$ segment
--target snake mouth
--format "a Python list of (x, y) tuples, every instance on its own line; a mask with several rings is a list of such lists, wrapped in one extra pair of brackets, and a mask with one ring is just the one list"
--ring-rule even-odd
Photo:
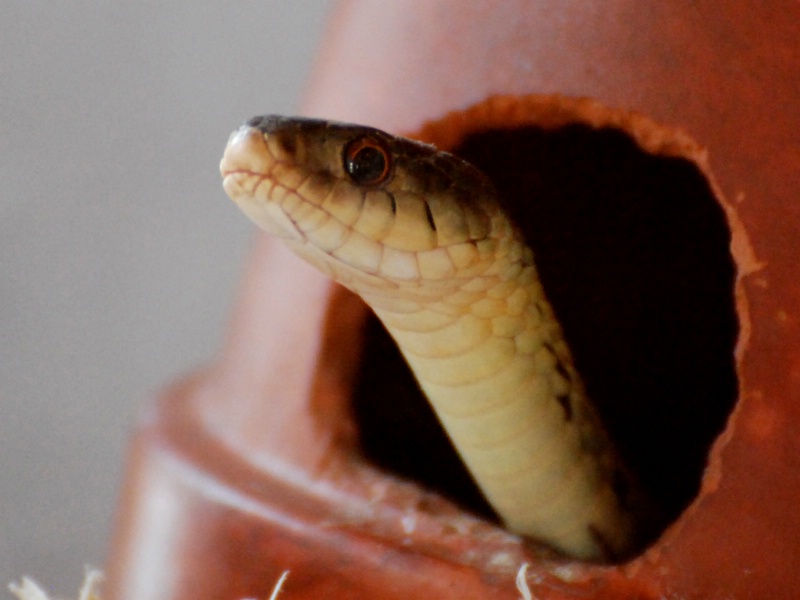
[(271, 169), (278, 159), (273, 156), (262, 133), (256, 129), (247, 125), (243, 125), (229, 136), (219, 167), (224, 189), (231, 199), (238, 204), (248, 198), (255, 196), (260, 185), (266, 180)]
[(271, 162), (261, 135), (254, 128), (244, 126), (231, 133), (223, 154), (219, 167), (223, 182), (223, 187), (228, 196), (239, 205), (255, 195), (257, 189), (264, 179)]
[(238, 173), (247, 173), (255, 175), (267, 172), (274, 159), (268, 151), (263, 135), (256, 129), (247, 125), (244, 125), (230, 134), (219, 168), (223, 179)]
[(224, 190), (231, 200), (235, 202), (240, 209), (269, 233), (283, 239), (302, 241), (305, 237), (303, 232), (282, 208), (276, 199), (285, 197), (292, 192), (290, 188), (277, 182), (271, 175), (276, 165), (287, 164), (286, 156), (275, 156), (275, 149), (270, 147), (266, 135), (252, 126), (245, 124), (231, 134), (219, 165)]

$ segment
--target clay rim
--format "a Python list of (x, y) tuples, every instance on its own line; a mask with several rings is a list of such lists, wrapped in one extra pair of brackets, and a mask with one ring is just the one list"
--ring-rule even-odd
[(746, 278), (759, 271), (765, 266), (756, 256), (745, 229), (733, 203), (725, 195), (711, 169), (708, 150), (682, 129), (665, 125), (634, 111), (611, 108), (591, 98), (574, 98), (555, 95), (491, 96), (482, 102), (460, 110), (455, 110), (438, 119), (424, 123), (418, 130), (403, 134), (447, 151), (455, 150), (469, 135), (488, 130), (507, 130), (530, 126), (550, 131), (572, 125), (581, 125), (596, 129), (614, 128), (629, 136), (644, 153), (654, 156), (685, 159), (694, 164), (707, 182), (712, 195), (724, 212), (731, 235), (730, 251), (736, 271), (733, 292), (739, 328), (734, 353), (739, 392), (725, 426), (712, 444), (698, 494), (682, 513), (643, 553), (628, 562), (634, 564), (641, 559), (654, 560), (692, 519), (706, 498), (718, 488), (723, 474), (723, 451), (734, 435), (742, 396), (741, 375), (749, 344), (751, 329), (749, 305), (744, 284)]

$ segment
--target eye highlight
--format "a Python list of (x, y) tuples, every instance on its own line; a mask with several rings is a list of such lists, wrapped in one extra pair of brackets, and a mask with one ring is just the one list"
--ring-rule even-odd
[(354, 139), (345, 146), (343, 154), (343, 165), (346, 172), (354, 182), (360, 185), (379, 185), (388, 179), (391, 169), (391, 158), (388, 149), (379, 141), (368, 135)]

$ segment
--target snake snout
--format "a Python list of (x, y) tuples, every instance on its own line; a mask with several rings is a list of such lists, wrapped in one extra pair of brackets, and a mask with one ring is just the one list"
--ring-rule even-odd
[(231, 134), (225, 149), (220, 165), (221, 176), (225, 177), (236, 172), (264, 173), (270, 163), (270, 158), (266, 152), (263, 135), (257, 130), (245, 125)]

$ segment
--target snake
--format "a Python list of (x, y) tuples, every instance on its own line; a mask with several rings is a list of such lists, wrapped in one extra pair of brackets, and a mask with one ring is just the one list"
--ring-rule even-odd
[(568, 343), (539, 278), (533, 253), (520, 229), (510, 219), (490, 179), (475, 166), (434, 146), (365, 126), (317, 119), (271, 115), (252, 118), (230, 135), (220, 166), (224, 191), (250, 219), (328, 277), (359, 295), (389, 331), (473, 479), (508, 531), (536, 540), (567, 556), (590, 561), (611, 561), (627, 556), (637, 548), (641, 513), (640, 488), (613, 444), (576, 371)]

